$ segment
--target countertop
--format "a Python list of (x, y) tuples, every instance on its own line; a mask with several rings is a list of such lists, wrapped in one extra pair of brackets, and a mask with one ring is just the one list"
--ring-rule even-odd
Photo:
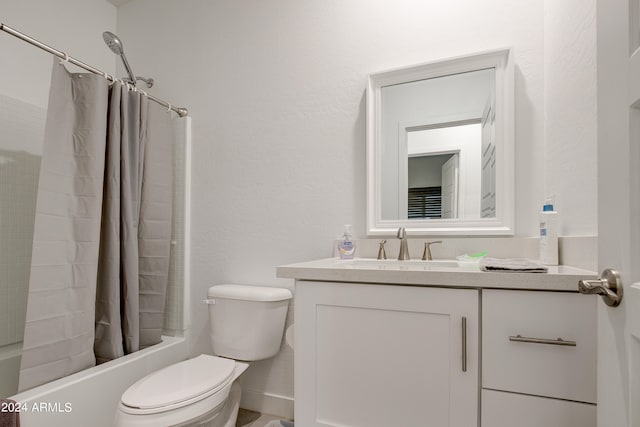
[(337, 258), (327, 258), (318, 260), (278, 266), (276, 270), (276, 277), (312, 281), (353, 282), (363, 283), (452, 287), (486, 289), (507, 289), (561, 291), (578, 291), (577, 282), (582, 279), (597, 279), (597, 273), (569, 266), (548, 266), (548, 273), (496, 272), (480, 271), (479, 266), (444, 266), (424, 264), (415, 261), (405, 264), (398, 262), (381, 263), (367, 262), (360, 264)]

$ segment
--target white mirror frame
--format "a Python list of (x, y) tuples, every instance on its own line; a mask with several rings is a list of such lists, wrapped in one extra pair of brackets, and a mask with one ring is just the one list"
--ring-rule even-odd
[[(495, 50), (376, 73), (369, 76), (367, 91), (367, 235), (372, 236), (383, 236), (394, 235), (399, 227), (405, 227), (408, 235), (493, 236), (514, 234), (515, 177), (514, 170), (514, 70), (511, 49)], [(496, 195), (496, 218), (460, 219), (402, 220), (382, 220), (381, 181), (381, 87), (484, 69), (495, 68), (495, 93)]]

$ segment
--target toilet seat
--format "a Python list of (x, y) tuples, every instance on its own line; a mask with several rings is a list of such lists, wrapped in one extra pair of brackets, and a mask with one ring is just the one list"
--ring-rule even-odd
[(175, 364), (150, 374), (135, 383), (125, 391), (121, 398), (120, 409), (126, 413), (138, 415), (153, 414), (172, 410), (189, 405), (220, 392), (219, 401), (224, 403), (229, 391), (229, 385), (233, 381), (236, 364), (234, 360), (208, 355), (200, 355), (200, 356)]

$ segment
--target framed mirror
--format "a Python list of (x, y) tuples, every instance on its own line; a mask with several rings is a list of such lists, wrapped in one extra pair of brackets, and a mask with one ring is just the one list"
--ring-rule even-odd
[(412, 235), (514, 235), (514, 75), (510, 49), (501, 49), (372, 74), (369, 78), (367, 92), (367, 235), (393, 235), (401, 225)]

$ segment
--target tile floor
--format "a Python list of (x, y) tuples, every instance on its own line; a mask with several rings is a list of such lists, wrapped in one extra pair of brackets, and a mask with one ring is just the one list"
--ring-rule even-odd
[(240, 409), (237, 417), (236, 427), (263, 427), (271, 421), (276, 420), (280, 420), (282, 417), (270, 416), (272, 415), (262, 414), (257, 412), (244, 409)]

